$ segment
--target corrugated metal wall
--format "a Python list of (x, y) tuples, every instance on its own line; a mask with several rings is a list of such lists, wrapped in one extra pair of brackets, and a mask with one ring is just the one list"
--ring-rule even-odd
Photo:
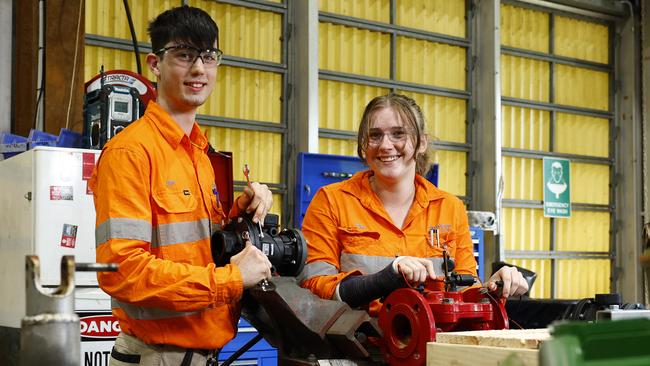
[[(506, 251), (506, 260), (539, 273), (531, 296), (579, 298), (610, 290), (613, 213), (612, 176), (613, 154), (611, 143), (613, 112), (611, 25), (598, 20), (572, 17), (527, 4), (504, 0), (501, 9), (502, 158), (504, 179), (502, 244)], [(468, 105), (472, 86), (471, 31), (469, 0), (319, 0), (319, 152), (342, 155), (356, 155), (356, 131), (365, 105), (372, 98), (395, 90), (413, 97), (424, 110), (431, 142), (432, 160), (440, 164), (440, 187), (469, 201), (468, 154), (472, 147), (467, 121), (474, 118)], [(287, 107), (283, 100), (287, 89), (287, 4), (280, 0), (271, 2), (239, 1), (227, 5), (207, 0), (190, 0), (190, 4), (207, 10), (224, 30), (220, 42), (227, 58), (219, 69), (217, 86), (208, 102), (200, 110), (199, 120), (213, 145), (220, 149), (234, 152), (236, 189), (240, 191), (244, 185), (241, 167), (249, 163), (253, 178), (271, 185), (276, 201), (272, 212), (279, 213), (287, 209), (287, 176), (286, 157)], [(86, 1), (85, 79), (96, 75), (102, 63), (107, 70), (121, 68), (136, 71), (126, 18), (120, 1)], [(544, 218), (542, 207), (542, 156), (566, 157), (571, 160), (572, 217), (568, 219)], [(130, 2), (142, 52), (148, 52), (147, 22), (163, 10), (181, 4), (180, 0)], [(153, 75), (145, 68), (144, 75), (153, 80)]]
[(400, 0), (397, 7), (396, 24), (410, 28), (417, 29), (433, 33), (445, 34), (461, 38), (465, 38), (466, 34), (465, 22), (467, 14), (465, 4), (461, 1), (437, 0)]
[[(613, 163), (613, 152), (610, 148), (610, 135), (612, 115), (610, 81), (612, 70), (609, 26), (601, 21), (570, 18), (543, 9), (513, 2), (501, 4), (501, 52), (503, 171), (505, 183), (502, 244), (506, 251), (506, 260), (538, 272), (538, 280), (530, 295), (534, 297), (579, 298), (610, 291), (610, 252), (613, 241), (611, 230), (613, 200), (611, 193), (610, 169)], [(543, 194), (542, 159), (545, 155), (571, 159), (571, 201), (573, 210), (569, 219), (544, 218), (542, 206)]]
[[(205, 131), (211, 144), (218, 150), (233, 152), (233, 161), (236, 190), (241, 191), (244, 185), (243, 166), (248, 163), (251, 172), (251, 179), (271, 185), (275, 200), (272, 212), (279, 214), (284, 211), (287, 191), (285, 158), (287, 119), (283, 98), (286, 88), (286, 45), (283, 41), (287, 9), (281, 0), (269, 5), (243, 1), (239, 5), (224, 4), (206, 0), (190, 0), (187, 4), (206, 10), (223, 30), (220, 35), (220, 48), (224, 51), (225, 60), (218, 70), (216, 86), (210, 98), (198, 111), (197, 119)], [(101, 64), (106, 70), (121, 69), (136, 71), (136, 65), (131, 46), (131, 38), (122, 2), (116, 0), (110, 1), (88, 0), (86, 4), (86, 15), (85, 80), (89, 79), (98, 73)], [(146, 30), (149, 21), (161, 12), (172, 7), (181, 5), (183, 1), (163, 1), (150, 0), (130, 2), (132, 16), (142, 55), (143, 74), (150, 80), (156, 81), (144, 62), (144, 57), (150, 50), (149, 39)]]
[(319, 122), (320, 132), (319, 149), (320, 153), (356, 155), (356, 133), (365, 105), (374, 97), (393, 91), (402, 92), (414, 98), (423, 109), (432, 146), (436, 151), (432, 156), (433, 160), (440, 163), (440, 187), (463, 197), (467, 191), (467, 153), (470, 147), (467, 131), (468, 68), (467, 61), (469, 41), (466, 37), (466, 22), (467, 12), (465, 0), (439, 0), (433, 1), (411, 0), (396, 1), (393, 15), (390, 0), (366, 1), (320, 0), (319, 5)]

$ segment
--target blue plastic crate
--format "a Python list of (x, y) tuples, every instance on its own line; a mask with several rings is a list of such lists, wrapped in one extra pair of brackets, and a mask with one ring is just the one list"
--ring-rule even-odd
[(27, 138), (21, 136), (8, 133), (0, 133), (0, 154), (2, 154), (3, 159), (7, 159), (18, 154), (27, 150)]
[(31, 149), (37, 146), (56, 146), (58, 137), (55, 135), (34, 129), (31, 129), (30, 133), (27, 140), (28, 144), (28, 149)]
[(82, 145), (82, 134), (73, 131), (68, 129), (62, 128), (56, 142), (56, 146), (59, 147), (80, 148)]

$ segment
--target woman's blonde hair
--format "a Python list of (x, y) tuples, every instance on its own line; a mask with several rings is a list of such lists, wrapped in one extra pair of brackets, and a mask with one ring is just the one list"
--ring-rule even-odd
[(418, 153), (424, 136), (426, 136), (425, 129), (425, 121), (421, 109), (413, 99), (401, 94), (391, 93), (386, 95), (376, 97), (369, 102), (365, 109), (360, 123), (357, 137), (358, 141), (357, 152), (359, 157), (367, 164), (366, 157), (366, 152), (368, 148), (369, 136), (369, 132), (374, 114), (378, 111), (384, 108), (390, 108), (396, 112), (406, 128), (408, 132), (408, 137), (411, 141), (414, 147), (414, 157), (416, 161), (416, 173), (424, 176), (429, 169), (429, 157), (428, 148), (422, 153)]

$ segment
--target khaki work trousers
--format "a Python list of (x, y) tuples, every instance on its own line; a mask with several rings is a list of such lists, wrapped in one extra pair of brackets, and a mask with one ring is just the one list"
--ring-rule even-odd
[(175, 346), (163, 345), (151, 345), (143, 342), (137, 338), (121, 332), (116, 339), (111, 355), (109, 366), (132, 366), (136, 365), (147, 366), (196, 366), (217, 365), (216, 357), (217, 353), (200, 350), (194, 350), (188, 355), (189, 350)]

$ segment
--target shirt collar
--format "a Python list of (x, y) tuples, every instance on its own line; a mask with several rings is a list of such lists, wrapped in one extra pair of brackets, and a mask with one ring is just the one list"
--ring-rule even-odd
[(416, 174), (415, 179), (416, 191), (415, 200), (423, 207), (427, 207), (430, 201), (434, 201), (440, 199), (444, 197), (442, 191), (421, 175)]
[[(355, 174), (343, 188), (343, 190), (359, 198), (362, 203), (367, 206), (370, 206), (372, 201), (375, 200), (376, 195), (371, 195), (367, 193), (373, 192), (370, 184), (369, 179), (373, 174), (371, 170), (367, 170)], [(424, 207), (428, 206), (429, 202), (443, 198), (444, 196), (441, 190), (436, 187), (425, 178), (416, 173), (415, 180), (416, 191), (415, 196), (415, 200), (420, 206)]]
[[(180, 127), (164, 109), (160, 105), (151, 100), (148, 104), (146, 114), (151, 115), (153, 123), (165, 139), (174, 149), (178, 147), (184, 138), (188, 138)], [(203, 151), (207, 151), (208, 145), (207, 137), (200, 131), (198, 124), (194, 122), (189, 138), (189, 141)]]

